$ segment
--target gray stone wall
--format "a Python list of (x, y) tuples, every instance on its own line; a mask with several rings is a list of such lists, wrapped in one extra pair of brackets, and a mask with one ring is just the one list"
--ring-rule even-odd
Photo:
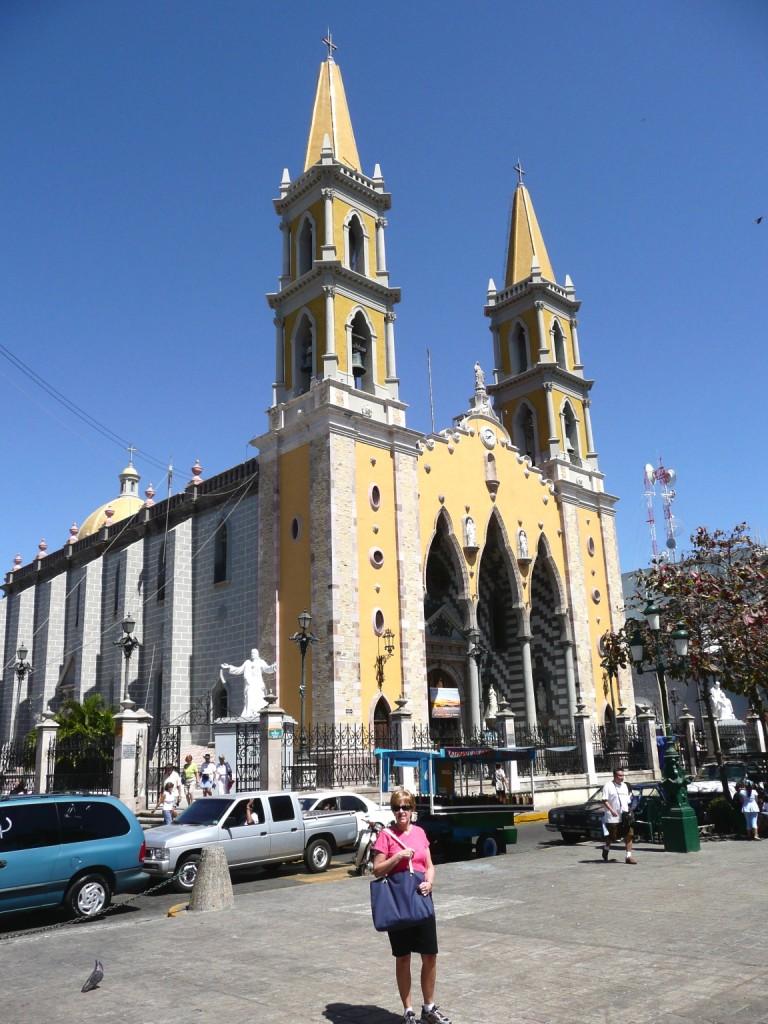
[(79, 691), (74, 695), (80, 700), (93, 693), (98, 692), (102, 644), (102, 595), (104, 559), (98, 558), (86, 565), (83, 599), (81, 609), (82, 633), (82, 645), (80, 653), (79, 676)]
[(163, 650), (163, 674), (162, 719), (172, 720), (188, 709), (190, 701), (191, 661), (193, 650), (192, 617), (192, 545), (193, 523), (190, 518), (169, 531), (166, 558), (165, 608), (166, 620), (165, 642)]

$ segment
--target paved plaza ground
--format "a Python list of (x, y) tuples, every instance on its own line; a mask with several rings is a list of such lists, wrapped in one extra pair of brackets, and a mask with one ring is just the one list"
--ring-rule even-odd
[[(768, 843), (707, 842), (697, 855), (665, 854), (660, 848), (640, 845), (637, 866), (625, 866), (620, 848), (605, 865), (594, 843), (567, 847), (534, 825), (539, 841), (498, 858), (439, 865), (435, 888), (440, 947), (437, 999), (457, 1024), (716, 1024), (768, 1022), (768, 999), (763, 975), (766, 953), (764, 880)], [(234, 911), (167, 918), (146, 911), (126, 912), (102, 922), (71, 926), (0, 942), (2, 1020), (10, 1022), (155, 1024), (295, 1022), (302, 1024), (397, 1024), (401, 1015), (387, 939), (373, 931), (368, 904), (368, 880), (339, 877), (238, 896)], [(96, 957), (105, 964), (102, 988), (83, 995), (79, 990)]]

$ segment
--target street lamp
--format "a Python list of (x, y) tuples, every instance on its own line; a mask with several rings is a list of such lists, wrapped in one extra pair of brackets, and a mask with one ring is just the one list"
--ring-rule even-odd
[(128, 693), (129, 665), (131, 656), (136, 648), (140, 646), (140, 642), (133, 634), (136, 625), (135, 620), (128, 612), (120, 625), (124, 634), (112, 644), (121, 648), (124, 656), (124, 674), (123, 697), (120, 705), (125, 709), (133, 706), (134, 702), (130, 700)]
[[(394, 643), (395, 635), (388, 627), (377, 639), (376, 680), (380, 691), (383, 689), (384, 679), (384, 666), (387, 660), (392, 657), (395, 648)], [(384, 639), (384, 654), (381, 653), (381, 640)]]
[(309, 630), (311, 622), (311, 614), (304, 610), (297, 618), (300, 629), (291, 636), (290, 640), (298, 645), (301, 659), (301, 670), (299, 691), (300, 697), (300, 747), (299, 756), (303, 761), (305, 749), (305, 696), (306, 692), (305, 675), (305, 660), (308, 647), (313, 643), (317, 642), (317, 638)]
[(469, 656), (474, 659), (477, 667), (478, 687), (478, 703), (479, 719), (478, 717), (479, 740), (482, 740), (483, 723), (482, 682), (482, 671), (488, 652), (486, 648), (480, 644), (481, 634), (478, 628), (473, 627), (468, 630), (466, 635), (471, 645), (469, 652)]

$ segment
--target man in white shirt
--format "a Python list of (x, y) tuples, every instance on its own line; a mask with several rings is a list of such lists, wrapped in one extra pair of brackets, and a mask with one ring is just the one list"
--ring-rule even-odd
[(614, 770), (613, 779), (604, 786), (601, 796), (604, 809), (603, 818), (603, 824), (604, 844), (602, 850), (602, 858), (605, 863), (608, 859), (611, 843), (623, 838), (626, 852), (626, 863), (631, 864), (637, 863), (632, 855), (633, 839), (633, 826), (624, 820), (622, 815), (629, 814), (632, 801), (629, 788), (624, 779), (624, 770), (619, 768)]

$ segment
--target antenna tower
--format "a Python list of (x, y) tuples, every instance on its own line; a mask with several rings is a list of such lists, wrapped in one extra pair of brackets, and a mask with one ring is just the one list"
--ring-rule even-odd
[(652, 558), (656, 561), (659, 557), (654, 506), (656, 495), (656, 483), (660, 484), (666, 537), (666, 549), (670, 554), (666, 556), (674, 558), (674, 552), (677, 546), (676, 534), (677, 528), (672, 506), (677, 494), (672, 485), (676, 482), (677, 475), (675, 470), (664, 466), (661, 456), (657, 468), (649, 463), (644, 466), (644, 495), (646, 500), (647, 520), (651, 541)]

